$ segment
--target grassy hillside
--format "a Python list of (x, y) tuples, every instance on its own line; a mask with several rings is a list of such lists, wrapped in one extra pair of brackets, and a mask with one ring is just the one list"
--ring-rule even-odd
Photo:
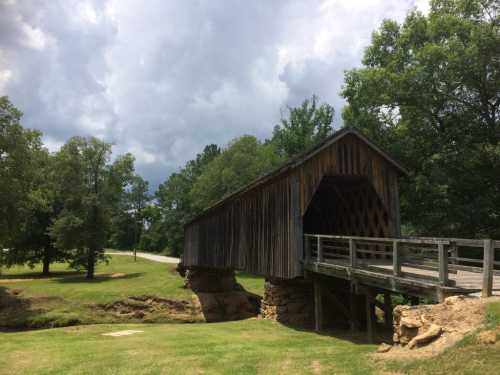
[[(93, 307), (96, 304), (102, 304), (124, 299), (130, 296), (152, 295), (165, 298), (181, 300), (191, 298), (191, 291), (183, 288), (183, 280), (175, 271), (175, 265), (158, 263), (139, 258), (134, 262), (131, 256), (113, 256), (108, 264), (100, 264), (97, 269), (97, 278), (91, 281), (86, 280), (84, 274), (70, 270), (66, 264), (57, 264), (52, 267), (53, 273), (50, 278), (41, 278), (39, 266), (32, 270), (27, 267), (14, 267), (10, 269), (4, 269), (0, 277), (0, 326), (19, 327), (40, 327), (98, 323), (111, 323), (117, 321), (116, 317)], [(244, 274), (238, 274), (238, 281), (248, 290), (257, 294), (262, 294), (264, 279)]]

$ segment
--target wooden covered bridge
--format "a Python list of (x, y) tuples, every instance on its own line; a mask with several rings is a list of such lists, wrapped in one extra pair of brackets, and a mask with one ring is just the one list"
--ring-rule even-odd
[(290, 160), (281, 167), (228, 196), (208, 209), (185, 226), (185, 245), (183, 262), (186, 267), (197, 267), (240, 270), (263, 276), (270, 280), (310, 280), (314, 287), (314, 311), (316, 327), (321, 329), (324, 313), (323, 302), (329, 298), (335, 309), (346, 316), (352, 326), (359, 324), (355, 320), (358, 299), (352, 296), (364, 296), (366, 314), (363, 325), (367, 325), (370, 332), (376, 294), (384, 294), (386, 317), (390, 319), (390, 293), (397, 293), (416, 298), (425, 297), (432, 300), (441, 300), (447, 295), (479, 292), (489, 296), (494, 288), (500, 289), (500, 278), (495, 277), (495, 249), (500, 249), (500, 241), (439, 238), (401, 238), (400, 229), (398, 178), (407, 173), (403, 167), (358, 131), (346, 128), (337, 132), (312, 149)]

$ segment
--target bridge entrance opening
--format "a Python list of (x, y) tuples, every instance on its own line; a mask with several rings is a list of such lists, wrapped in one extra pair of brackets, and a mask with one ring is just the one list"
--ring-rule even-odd
[(309, 233), (335, 235), (344, 235), (374, 237), (391, 237), (390, 222), (390, 216), (372, 185), (366, 177), (354, 176), (328, 176), (323, 178), (304, 215), (304, 233)]

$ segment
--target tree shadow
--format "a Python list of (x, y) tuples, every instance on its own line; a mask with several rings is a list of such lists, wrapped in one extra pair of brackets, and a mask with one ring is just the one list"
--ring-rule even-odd
[(34, 272), (27, 272), (19, 274), (0, 274), (0, 280), (21, 280), (42, 279), (46, 279), (63, 277), (80, 275), (83, 274), (79, 271), (71, 270), (66, 271), (62, 271), (52, 272), (47, 275), (43, 275), (42, 273), (33, 271)]
[(9, 332), (23, 330), (30, 328), (41, 328), (31, 323), (37, 320), (36, 317), (41, 315), (44, 310), (37, 308), (33, 308), (31, 299), (19, 297), (19, 289), (10, 289), (0, 285), (0, 332)]
[(91, 284), (96, 283), (100, 283), (115, 280), (126, 280), (140, 277), (145, 274), (141, 272), (131, 273), (124, 274), (120, 273), (106, 274), (101, 274), (97, 275), (92, 279), (87, 279), (86, 274), (82, 273), (73, 276), (57, 278), (53, 281), (64, 284), (68, 283), (87, 283)]
[(319, 335), (344, 340), (359, 345), (365, 345), (370, 344), (377, 345), (383, 343), (392, 343), (392, 331), (387, 329), (383, 324), (377, 322), (374, 335), (373, 342), (370, 342), (366, 331), (360, 330), (351, 331), (350, 329), (342, 327), (329, 327), (325, 328), (320, 331), (316, 331), (312, 326), (302, 326), (278, 321), (278, 323), (295, 330), (301, 332), (313, 333)]

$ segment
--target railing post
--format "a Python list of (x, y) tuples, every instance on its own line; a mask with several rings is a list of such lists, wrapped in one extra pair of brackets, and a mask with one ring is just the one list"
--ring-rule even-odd
[(397, 277), (401, 276), (401, 258), (399, 252), (399, 242), (397, 241), (393, 241), (393, 275)]
[(349, 247), (350, 265), (353, 268), (357, 267), (356, 266), (356, 244), (354, 240), (355, 239), (350, 238), (349, 241)]
[(438, 243), (438, 248), (439, 270), (439, 279), (440, 285), (445, 286), (449, 285), (448, 284), (448, 252), (443, 243)]
[(317, 238), (317, 262), (323, 262), (323, 254), (321, 244), (321, 238), (319, 235)]
[(494, 252), (494, 245), (493, 240), (489, 239), (484, 240), (483, 251), (484, 249), (483, 262), (483, 278), (482, 293), (482, 297), (488, 297), (492, 295), (493, 281), (493, 274)]
[(449, 244), (450, 252), (450, 253), (453, 259), (451, 262), (452, 264), (457, 265), (458, 263), (458, 259), (457, 261), (458, 255), (458, 247), (455, 241), (450, 241), (450, 246)]

